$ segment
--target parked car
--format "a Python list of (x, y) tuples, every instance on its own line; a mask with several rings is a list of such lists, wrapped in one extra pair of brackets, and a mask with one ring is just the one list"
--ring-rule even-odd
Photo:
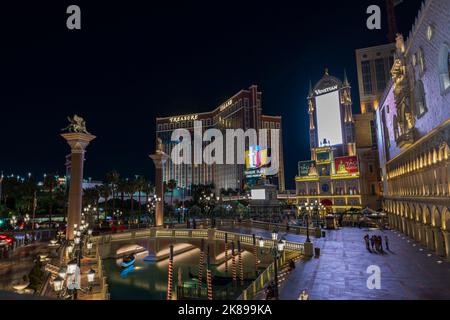
[(12, 246), (14, 242), (14, 238), (10, 236), (6, 235), (0, 235), (0, 247), (3, 247)]

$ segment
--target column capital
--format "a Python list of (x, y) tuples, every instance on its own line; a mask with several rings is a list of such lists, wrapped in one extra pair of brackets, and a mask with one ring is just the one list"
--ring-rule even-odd
[(170, 158), (166, 153), (162, 152), (158, 152), (149, 156), (153, 161), (156, 168), (159, 169), (163, 168), (164, 165), (166, 161)]
[(72, 153), (83, 153), (90, 142), (96, 138), (96, 136), (88, 134), (82, 133), (63, 133), (65, 134), (61, 134), (61, 135), (67, 142), (71, 148)]

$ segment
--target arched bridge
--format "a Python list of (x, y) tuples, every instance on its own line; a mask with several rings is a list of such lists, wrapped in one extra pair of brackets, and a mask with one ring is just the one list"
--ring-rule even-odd
[[(184, 252), (189, 249), (200, 248), (202, 241), (211, 252), (211, 257), (216, 257), (212, 263), (219, 263), (225, 250), (225, 241), (227, 238), (228, 246), (228, 250), (231, 250), (231, 243), (234, 242), (237, 250), (237, 242), (239, 241), (243, 250), (253, 252), (255, 244), (252, 235), (230, 232), (213, 229), (163, 229), (152, 228), (148, 229), (112, 234), (106, 234), (92, 237), (92, 241), (97, 245), (98, 252), (102, 258), (117, 257), (119, 252), (125, 248), (145, 249), (156, 255), (160, 259), (167, 258), (169, 250), (168, 249), (171, 244), (176, 248), (175, 252)], [(305, 245), (301, 243), (285, 241), (285, 250), (288, 252), (294, 252), (305, 256)], [(264, 238), (264, 247), (270, 248), (277, 244), (273, 239)], [(258, 237), (255, 245), (259, 247)]]

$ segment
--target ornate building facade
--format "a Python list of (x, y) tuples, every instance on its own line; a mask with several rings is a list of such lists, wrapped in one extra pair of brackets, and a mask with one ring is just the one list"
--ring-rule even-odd
[(297, 203), (320, 203), (333, 212), (344, 212), (352, 208), (357, 209), (362, 209), (361, 183), (360, 166), (356, 151), (354, 119), (352, 110), (351, 87), (345, 75), (344, 81), (332, 76), (326, 71), (322, 79), (310, 91), (307, 98), (309, 118), (311, 155), (311, 160), (299, 162), (296, 180), (296, 189)]
[(449, 259), (450, 251), (450, 137), (450, 0), (426, 0), (421, 9), (406, 42), (401, 35), (397, 35), (395, 59), (391, 72), (392, 79), (380, 103), (380, 107), (377, 111), (377, 133), (384, 202), (384, 209), (389, 215), (390, 225), (425, 245), (437, 254)]

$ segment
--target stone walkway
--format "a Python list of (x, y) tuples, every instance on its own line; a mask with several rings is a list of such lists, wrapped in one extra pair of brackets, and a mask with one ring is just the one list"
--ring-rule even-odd
[[(313, 239), (315, 247), (321, 248), (321, 258), (298, 263), (296, 268), (289, 276), (287, 280), (280, 289), (280, 300), (297, 300), (302, 290), (306, 290), (310, 300), (415, 300), (450, 299), (450, 264), (442, 258), (438, 257), (404, 235), (391, 231), (385, 231), (346, 228), (335, 231), (327, 231), (327, 238)], [(365, 234), (377, 234), (383, 236), (387, 235), (390, 241), (390, 251), (383, 254), (370, 253), (366, 248), (363, 238)], [(366, 271), (368, 267), (374, 265), (379, 266), (381, 270), (381, 290), (369, 290), (366, 283), (369, 276)]]

